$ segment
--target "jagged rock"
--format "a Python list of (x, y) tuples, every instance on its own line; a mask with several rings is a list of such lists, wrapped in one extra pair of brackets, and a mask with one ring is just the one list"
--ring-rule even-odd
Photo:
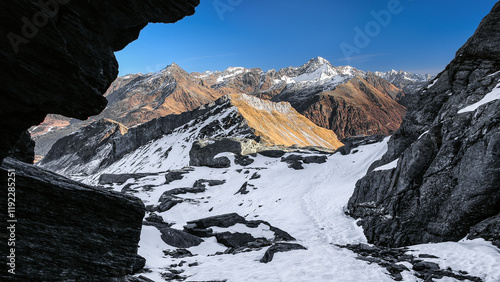
[(217, 240), (217, 242), (229, 248), (234, 248), (234, 249), (247, 246), (250, 242), (252, 242), (256, 241), (256, 237), (255, 239), (251, 234), (245, 233), (237, 233), (223, 232), (221, 233), (216, 233), (215, 236)]
[(155, 213), (150, 213), (148, 217), (145, 218), (146, 221), (158, 223), (164, 223), (163, 217)]
[(396, 101), (402, 94), (401, 90), (383, 79), (369, 73), (365, 76), (356, 76), (345, 83), (338, 86), (331, 90), (321, 92), (315, 95), (309, 95), (309, 99), (303, 106), (291, 103), (296, 109), (319, 126), (333, 130), (340, 139), (351, 136), (362, 135), (372, 135), (377, 134), (390, 135), (398, 129), (406, 112), (406, 108)]
[(287, 252), (293, 250), (306, 250), (306, 248), (299, 244), (291, 243), (277, 243), (270, 247), (265, 253), (263, 257), (260, 261), (262, 263), (267, 263), (271, 262), (273, 258), (275, 253), (282, 252)]
[(417, 271), (421, 271), (419, 272), (426, 270), (435, 271), (440, 269), (439, 265), (435, 263), (431, 262), (418, 262), (413, 265), (413, 270)]
[(254, 161), (255, 160), (245, 154), (245, 156), (237, 155), (235, 157), (235, 164), (237, 164), (243, 166), (247, 166), (253, 163)]
[(210, 228), (198, 228), (196, 224), (188, 224), (184, 226), (184, 231), (190, 234), (200, 237), (210, 237), (214, 235), (213, 230)]
[(325, 163), (327, 160), (327, 156), (307, 156), (303, 158), (303, 162), (306, 164), (316, 163), (317, 164)]
[[(496, 3), (488, 16), (483, 19), (476, 32), (458, 52), (454, 60), (429, 84), (411, 98), (408, 112), (400, 128), (389, 141), (387, 153), (370, 167), (368, 175), (359, 181), (348, 205), (349, 212), (354, 218), (359, 218), (369, 242), (389, 246), (402, 246), (430, 242), (457, 241), (465, 237), (475, 225), (500, 213), (500, 164), (497, 151), (500, 145), (500, 100), (490, 102), (473, 111), (465, 112), (460, 110), (478, 101), (500, 84), (500, 3)], [(377, 167), (391, 162), (398, 159), (396, 168), (383, 171), (372, 171)]]
[(343, 155), (347, 155), (351, 153), (351, 150), (356, 148), (360, 146), (376, 143), (382, 142), (385, 137), (384, 135), (372, 135), (368, 136), (356, 136), (348, 137), (344, 139), (341, 141), (344, 145), (344, 146), (336, 150), (339, 152)]
[(161, 233), (161, 239), (167, 244), (174, 247), (179, 248), (191, 248), (189, 247), (197, 246), (204, 241), (200, 238), (183, 231), (171, 228), (168, 223), (162, 223), (146, 221), (142, 224), (156, 227)]
[(238, 223), (242, 223), (243, 224), (247, 221), (243, 217), (235, 213), (229, 213), (231, 214), (227, 214), (215, 216), (188, 222), (186, 223), (189, 225), (193, 224), (194, 225), (198, 228), (207, 228), (215, 226), (218, 227), (227, 228), (234, 225)]
[[(338, 246), (338, 247), (348, 249), (358, 254), (357, 259), (365, 261), (369, 263), (375, 263), (387, 269), (391, 276), (396, 281), (402, 281), (403, 279), (401, 272), (410, 270), (408, 268), (400, 263), (405, 262), (411, 264), (414, 271), (414, 275), (426, 281), (433, 281), (428, 279), (440, 279), (444, 277), (450, 277), (461, 281), (465, 280), (481, 282), (482, 278), (467, 275), (467, 273), (463, 271), (454, 271), (449, 268), (445, 270), (440, 269), (438, 264), (431, 262), (424, 261), (415, 257), (411, 254), (407, 254), (409, 248), (392, 248), (372, 246), (364, 244), (357, 244), (355, 245)], [(428, 258), (437, 258), (436, 256), (420, 254), (419, 258), (423, 257)]]
[(17, 141), (8, 153), (9, 157), (19, 160), (23, 162), (31, 164), (34, 162), (35, 156), (34, 150), (35, 146), (35, 142), (32, 140), (28, 131), (24, 131), (20, 136)]
[[(122, 49), (129, 43), (137, 38), (141, 29), (151, 22), (173, 23), (194, 12), (194, 8), (199, 4), (199, 0), (180, 1), (176, 0), (161, 1), (157, 0), (147, 0), (139, 2), (135, 0), (115, 1), (95, 1), (82, 3), (77, 1), (50, 1), (52, 7), (44, 7), (35, 1), (24, 0), (15, 2), (5, 1), (0, 3), (2, 35), (5, 40), (0, 41), (0, 59), (3, 63), (0, 69), (0, 84), (3, 88), (0, 100), (2, 116), (10, 117), (0, 121), (0, 160), (4, 158), (22, 133), (31, 126), (41, 123), (47, 113), (55, 113), (80, 119), (85, 119), (102, 111), (106, 105), (106, 100), (102, 95), (117, 76), (119, 67), (113, 53)], [(37, 13), (45, 16), (46, 23), (41, 29), (31, 24), (31, 20)], [(20, 20), (25, 17), (30, 25)]]
[(300, 155), (291, 154), (289, 156), (281, 158), (282, 163), (283, 162), (285, 162), (288, 164), (289, 168), (294, 168), (292, 169), (299, 170), (304, 169), (303, 165), (302, 167), (304, 157)]
[(249, 193), (248, 188), (247, 190), (248, 184), (248, 182), (245, 182), (235, 194), (235, 195), (238, 194), (245, 195)]
[(231, 165), (231, 161), (226, 157), (221, 157), (213, 158), (218, 154), (227, 152), (239, 155), (244, 151), (245, 143), (251, 141), (238, 138), (223, 138), (219, 139), (201, 140), (194, 143), (190, 152), (190, 166), (205, 166), (217, 168), (226, 168)]
[(166, 181), (165, 184), (169, 184), (174, 181), (183, 179), (183, 174), (185, 174), (188, 172), (178, 171), (169, 171), (165, 176)]
[(469, 239), (482, 238), (486, 240), (490, 241), (495, 245), (500, 248), (500, 214), (496, 215), (483, 221), (471, 227), (470, 232), (468, 236)]
[[(8, 170), (15, 169), (16, 201), (15, 217), (16, 237), (16, 277), (19, 281), (44, 280), (92, 280), (101, 281), (124, 276), (131, 273), (136, 260), (136, 256), (141, 229), (141, 224), (145, 211), (143, 203), (137, 198), (120, 193), (104, 190), (78, 183), (61, 176), (6, 157), (3, 162), (0, 171), (1, 183), (7, 183)], [(7, 211), (7, 193), (0, 193), (2, 208)], [(0, 280), (9, 280), (13, 278), (5, 272), (0, 272)], [(6, 244), (1, 244), (0, 251), (5, 254), (9, 254)], [(1, 221), (7, 222), (7, 212), (1, 212)], [(3, 255), (0, 260), (5, 266), (7, 263), (7, 255)], [(6, 231), (2, 230), (2, 237), (7, 238)]]
[(120, 281), (127, 282), (154, 282), (154, 280), (152, 280), (146, 277), (141, 275), (137, 276), (134, 276), (128, 275), (124, 277), (122, 281), (121, 279)]
[(206, 187), (205, 189), (204, 186), (194, 186), (196, 187), (179, 188), (173, 189), (166, 191), (161, 195), (158, 206), (156, 207), (156, 211), (160, 212), (164, 212), (169, 210), (176, 205), (180, 203), (188, 201), (192, 201), (191, 199), (187, 199), (175, 196), (176, 195), (192, 193), (202, 193), (206, 191)]

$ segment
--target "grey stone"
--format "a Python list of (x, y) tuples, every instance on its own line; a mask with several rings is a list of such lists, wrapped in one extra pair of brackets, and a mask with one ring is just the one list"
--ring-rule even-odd
[[(476, 32), (457, 53), (455, 58), (433, 82), (422, 89), (409, 100), (408, 112), (400, 128), (390, 139), (387, 153), (378, 161), (371, 165), (368, 175), (358, 181), (353, 195), (349, 201), (348, 208), (351, 216), (358, 218), (370, 243), (386, 246), (403, 246), (430, 242), (457, 241), (465, 237), (474, 226), (500, 213), (500, 158), (498, 154), (500, 150), (500, 100), (493, 101), (472, 112), (458, 113), (461, 109), (478, 101), (494, 89), (500, 80), (500, 3), (496, 3), (489, 15), (481, 23)], [(399, 158), (397, 168), (378, 172), (372, 170)], [(477, 237), (482, 235), (491, 240), (490, 232), (477, 232)]]
[[(7, 183), (8, 170), (15, 169), (16, 197), (16, 237), (20, 239), (16, 241), (16, 277), (18, 281), (46, 280), (73, 280), (100, 281), (125, 276), (131, 273), (136, 260), (136, 256), (145, 209), (141, 200), (135, 197), (82, 184), (45, 170), (7, 157), (3, 162), (0, 171), (0, 183)], [(7, 271), (0, 273), (0, 280), (10, 281)], [(0, 252), (9, 254), (7, 244), (1, 244)], [(0, 201), (7, 204), (7, 193), (0, 193)], [(7, 212), (1, 212), (1, 220), (7, 223)], [(6, 254), (0, 260), (5, 266), (7, 262)]]

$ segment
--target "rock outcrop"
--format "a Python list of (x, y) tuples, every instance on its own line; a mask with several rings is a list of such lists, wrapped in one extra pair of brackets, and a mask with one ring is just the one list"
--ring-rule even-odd
[(102, 95), (118, 75), (118, 64), (113, 53), (122, 49), (129, 43), (137, 38), (141, 29), (151, 22), (173, 23), (194, 12), (194, 8), (199, 4), (199, 0), (180, 1), (176, 0), (147, 0), (139, 2), (135, 0), (115, 1), (94, 1), (88, 2), (61, 0), (43, 1), (23, 0), (21, 1), (1, 1), (0, 6), (1, 15), (0, 42), (0, 59), (2, 63), (0, 70), (0, 83), (2, 87), (0, 120), (0, 159), (3, 159), (23, 131), (42, 122), (48, 113), (53, 113), (81, 119), (100, 113), (106, 107), (106, 100)]
[[(497, 229), (500, 210), (500, 113), (500, 41), (500, 3), (496, 3), (489, 15), (484, 18), (475, 33), (457, 53), (455, 59), (433, 81), (412, 97), (408, 112), (401, 127), (390, 140), (388, 151), (382, 159), (373, 164), (368, 175), (359, 181), (348, 206), (351, 215), (360, 219), (369, 242), (387, 246), (401, 246), (421, 243), (463, 239), (470, 231), (473, 237), (483, 237), (498, 243), (498, 236), (491, 236), (491, 231)], [(373, 169), (389, 163), (383, 170)]]
[[(7, 281), (109, 281), (114, 278), (119, 278), (131, 273), (136, 262), (138, 245), (145, 209), (140, 199), (122, 194), (84, 185), (39, 168), (7, 157), (0, 168), (2, 182), (7, 188), (7, 183), (16, 183), (8, 187), (15, 187), (15, 191), (8, 195), (6, 190), (0, 194), (2, 223), (9, 227), (13, 225), (13, 229), (2, 228), (0, 235), (6, 242), (1, 245), (2, 259), (1, 257), (2, 269), (0, 280)], [(7, 273), (7, 263), (14, 262), (15, 274)], [(7, 213), (7, 196), (15, 205)], [(7, 238), (12, 238), (14, 243), (7, 245)], [(13, 251), (15, 259), (6, 258)], [(9, 182), (6, 177), (12, 178)]]

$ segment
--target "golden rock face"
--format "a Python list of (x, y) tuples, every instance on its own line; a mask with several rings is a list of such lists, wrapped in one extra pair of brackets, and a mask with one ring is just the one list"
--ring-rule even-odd
[(316, 146), (333, 149), (336, 149), (344, 145), (338, 139), (336, 135), (333, 131), (319, 127), (293, 109), (289, 103), (284, 102), (276, 103), (251, 96), (243, 94), (231, 94), (231, 103), (237, 108), (239, 113), (244, 117), (248, 125), (255, 130), (255, 134), (262, 138), (262, 142), (268, 145), (281, 145), (288, 146), (297, 145), (301, 147), (312, 146)]

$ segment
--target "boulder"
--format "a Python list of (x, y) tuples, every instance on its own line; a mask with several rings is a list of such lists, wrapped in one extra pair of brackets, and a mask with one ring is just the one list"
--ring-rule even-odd
[(161, 239), (167, 244), (173, 247), (180, 248), (189, 248), (195, 246), (197, 246), (204, 241), (200, 238), (183, 231), (171, 228), (167, 223), (162, 223), (146, 221), (143, 225), (155, 226), (161, 233)]

